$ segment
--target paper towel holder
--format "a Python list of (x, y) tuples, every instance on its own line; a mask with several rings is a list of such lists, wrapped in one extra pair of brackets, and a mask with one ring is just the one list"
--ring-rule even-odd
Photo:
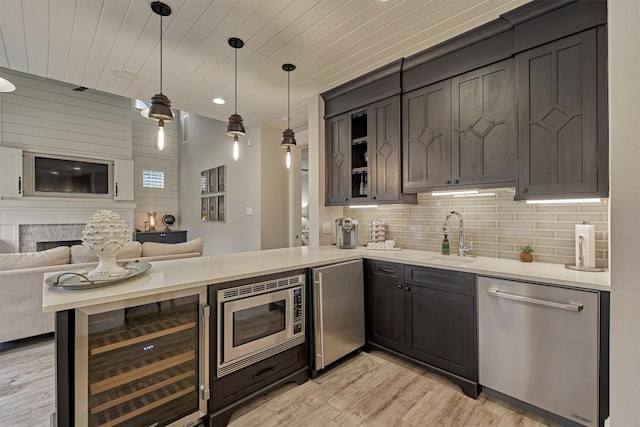
[(585, 267), (582, 261), (584, 260), (583, 251), (583, 242), (584, 236), (580, 234), (579, 239), (579, 254), (578, 259), (581, 261), (577, 264), (564, 264), (565, 268), (574, 270), (578, 271), (593, 272), (603, 272), (605, 268), (597, 267)]

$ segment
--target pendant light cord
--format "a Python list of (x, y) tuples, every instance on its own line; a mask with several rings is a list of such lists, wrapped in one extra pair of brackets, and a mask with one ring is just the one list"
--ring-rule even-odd
[(164, 93), (163, 92), (163, 30), (162, 21), (163, 17), (161, 13), (160, 15), (160, 94)]
[(238, 93), (237, 86), (237, 56), (238, 48), (235, 48), (235, 92), (234, 90), (235, 98), (234, 102), (235, 106), (234, 108), (235, 110), (235, 114), (237, 114), (237, 91)]
[(287, 105), (288, 103), (287, 114), (287, 128), (290, 129), (290, 71), (287, 72), (288, 80), (288, 98)]

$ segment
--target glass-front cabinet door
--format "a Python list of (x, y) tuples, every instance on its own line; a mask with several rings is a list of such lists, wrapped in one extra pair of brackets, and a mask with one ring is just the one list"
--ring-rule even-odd
[(97, 308), (80, 309), (76, 311), (76, 426), (193, 426), (206, 412), (206, 402), (209, 393), (207, 369), (208, 357), (208, 309), (205, 290), (195, 294), (192, 289), (189, 294), (181, 293), (104, 305)]

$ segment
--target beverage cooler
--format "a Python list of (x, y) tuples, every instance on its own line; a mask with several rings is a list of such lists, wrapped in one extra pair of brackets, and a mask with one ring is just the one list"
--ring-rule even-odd
[(206, 414), (209, 395), (208, 357), (209, 313), (205, 288), (117, 302), (79, 309), (75, 313), (75, 426), (194, 426)]

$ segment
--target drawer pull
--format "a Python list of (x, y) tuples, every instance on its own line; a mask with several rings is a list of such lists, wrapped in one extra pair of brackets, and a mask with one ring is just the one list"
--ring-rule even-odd
[(272, 372), (276, 370), (276, 367), (274, 366), (270, 366), (272, 367), (268, 367), (261, 370), (259, 372), (252, 376), (252, 379), (255, 380), (264, 375), (268, 373)]
[(581, 304), (561, 303), (517, 295), (502, 292), (497, 289), (488, 289), (488, 294), (496, 297), (540, 305), (556, 308), (562, 309), (570, 311), (576, 312), (580, 311), (585, 307)]
[(377, 270), (384, 273), (388, 273), (392, 274), (396, 273), (396, 270), (392, 269), (382, 268), (378, 268)]

